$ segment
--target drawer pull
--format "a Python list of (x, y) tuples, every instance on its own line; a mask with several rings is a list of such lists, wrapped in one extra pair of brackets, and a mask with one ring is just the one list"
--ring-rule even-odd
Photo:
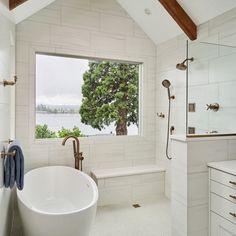
[(236, 218), (236, 213), (232, 213), (230, 212), (229, 214), (234, 217)]
[(229, 196), (229, 197), (235, 200), (236, 200), (236, 196), (230, 195)]
[(236, 185), (236, 182), (230, 181), (228, 182), (231, 183), (229, 184)]

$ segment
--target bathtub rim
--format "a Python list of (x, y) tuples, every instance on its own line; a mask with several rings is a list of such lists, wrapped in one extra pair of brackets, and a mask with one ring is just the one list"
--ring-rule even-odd
[(98, 198), (99, 197), (98, 190), (97, 186), (93, 179), (87, 174), (73, 168), (72, 167), (55, 165), (56, 166), (48, 166), (36, 168), (31, 170), (25, 174), (25, 177), (32, 172), (37, 171), (38, 171), (41, 169), (57, 167), (68, 169), (71, 171), (77, 172), (83, 175), (83, 177), (87, 179), (91, 185), (93, 192), (93, 198), (90, 204), (89, 204), (82, 208), (77, 209), (79, 210), (70, 211), (59, 213), (53, 213), (39, 210), (26, 204), (22, 199), (22, 196), (20, 196), (22, 191), (21, 191), (17, 189), (17, 200), (21, 202), (22, 205), (31, 211), (35, 212), (42, 215), (49, 216), (63, 216), (75, 214), (81, 212), (90, 208), (97, 204)]

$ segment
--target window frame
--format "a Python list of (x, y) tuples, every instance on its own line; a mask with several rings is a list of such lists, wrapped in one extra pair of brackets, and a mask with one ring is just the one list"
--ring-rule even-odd
[(98, 138), (105, 137), (109, 138), (124, 137), (142, 137), (143, 135), (143, 89), (144, 67), (144, 62), (140, 61), (132, 60), (114, 59), (102, 57), (80, 56), (81, 55), (68, 54), (49, 52), (35, 51), (34, 56), (35, 66), (34, 71), (35, 75), (34, 82), (34, 108), (33, 110), (34, 114), (33, 135), (33, 139), (37, 142), (44, 142), (62, 140), (62, 138), (53, 138), (37, 139), (35, 134), (36, 122), (36, 88), (36, 83), (37, 77), (36, 79), (37, 61), (37, 55), (40, 55), (51, 56), (69, 58), (78, 59), (82, 59), (100, 61), (107, 61), (120, 63), (135, 64), (139, 65), (139, 73), (138, 94), (138, 100), (139, 98), (138, 105), (138, 134), (136, 135), (111, 136), (105, 135), (99, 135), (80, 137), (80, 139), (82, 138), (83, 139), (87, 138), (91, 139), (95, 137)]

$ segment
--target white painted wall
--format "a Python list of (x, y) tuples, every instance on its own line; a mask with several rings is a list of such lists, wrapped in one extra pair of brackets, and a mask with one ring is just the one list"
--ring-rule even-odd
[[(185, 124), (186, 120), (185, 115), (185, 72), (176, 70), (176, 64), (184, 60), (186, 56), (186, 37), (182, 35), (157, 46), (157, 70), (156, 93), (156, 111), (167, 114), (168, 102), (166, 89), (161, 86), (162, 80), (166, 79), (170, 80), (173, 86), (172, 93), (177, 97), (172, 103), (172, 112), (171, 125), (175, 125), (175, 134), (185, 134)], [(236, 17), (235, 19), (236, 12), (236, 8), (203, 24), (198, 27), (198, 41), (231, 45), (236, 45)], [(170, 196), (171, 183), (170, 178), (171, 162), (166, 159), (165, 154), (166, 133), (167, 125), (167, 119), (158, 118), (156, 121), (156, 148), (157, 162), (163, 165), (167, 168), (166, 183), (166, 194)], [(206, 50), (195, 50), (195, 52), (192, 50), (191, 56), (198, 58), (199, 57), (196, 53), (206, 53)], [(202, 81), (199, 77), (203, 78), (198, 74), (199, 80), (195, 79), (195, 81), (201, 85)], [(200, 72), (196, 69), (195, 74), (192, 70), (192, 80), (193, 76)], [(202, 91), (202, 87), (200, 86), (197, 91)], [(207, 99), (205, 102), (210, 103)], [(205, 93), (202, 99), (206, 96)]]
[(115, 0), (58, 0), (52, 4), (21, 23), (17, 25), (17, 49), (16, 62), (17, 74), (19, 77), (16, 94), (16, 137), (22, 141), (25, 154), (25, 158), (26, 170), (42, 166), (53, 165), (74, 165), (72, 146), (68, 143), (65, 148), (61, 144), (61, 140), (41, 141), (34, 140), (35, 118), (35, 51), (48, 52), (93, 57), (106, 58), (144, 62), (142, 93), (142, 128), (143, 132), (142, 136), (129, 137), (101, 137), (81, 138), (81, 150), (84, 154), (84, 169), (88, 172), (93, 168), (107, 168), (128, 166), (132, 166), (155, 163), (155, 123), (156, 119), (155, 112), (156, 49), (154, 44), (143, 32), (119, 5)]
[[(15, 28), (14, 24), (9, 21), (0, 11), (0, 65), (0, 81), (4, 80), (11, 80), (14, 72), (14, 60), (14, 48)], [(11, 97), (13, 98), (14, 93), (14, 89), (0, 85), (0, 139), (0, 148), (2, 152), (4, 143), (2, 142), (12, 137), (11, 134), (11, 122), (12, 118), (11, 109)], [(11, 190), (6, 190), (3, 186), (3, 161), (4, 160), (0, 159), (0, 220), (0, 236), (4, 236), (9, 234), (10, 230), (12, 214), (11, 197)], [(5, 2), (4, 0), (1, 4)]]

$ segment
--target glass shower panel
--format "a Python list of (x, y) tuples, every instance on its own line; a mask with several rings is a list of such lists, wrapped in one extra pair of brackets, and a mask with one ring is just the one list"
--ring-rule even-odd
[(196, 43), (189, 44), (188, 52), (189, 58), (193, 57), (194, 61), (188, 63), (188, 104), (187, 109), (188, 115), (187, 134), (197, 134), (201, 135), (210, 134), (236, 134), (236, 47), (214, 44), (197, 42), (199, 43)]

